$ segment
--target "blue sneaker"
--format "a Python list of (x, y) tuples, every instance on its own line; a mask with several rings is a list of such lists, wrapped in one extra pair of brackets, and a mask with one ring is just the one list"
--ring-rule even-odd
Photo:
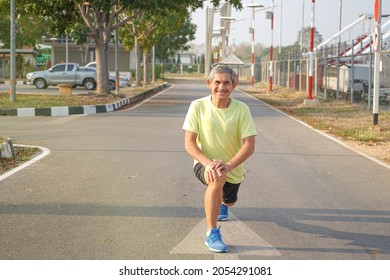
[(228, 206), (227, 206), (224, 204), (222, 204), (220, 208), (220, 210), (217, 220), (220, 221), (226, 221), (228, 218)]
[(205, 245), (208, 247), (210, 251), (221, 253), (224, 253), (228, 251), (227, 246), (223, 243), (221, 235), (219, 228), (214, 228), (212, 229), (211, 230), (210, 235), (206, 237), (205, 241)]

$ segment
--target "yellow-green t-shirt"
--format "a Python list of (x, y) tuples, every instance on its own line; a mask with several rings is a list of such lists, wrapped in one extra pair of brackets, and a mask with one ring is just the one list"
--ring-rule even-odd
[[(219, 159), (226, 163), (235, 156), (242, 146), (242, 139), (251, 136), (258, 135), (248, 107), (245, 103), (231, 98), (231, 104), (226, 109), (220, 109), (214, 106), (211, 101), (211, 97), (207, 96), (193, 101), (190, 106), (183, 125), (183, 129), (197, 134), (197, 144), (204, 154), (210, 159)], [(244, 178), (244, 168), (242, 164), (228, 173), (227, 181), (234, 184), (242, 182)]]

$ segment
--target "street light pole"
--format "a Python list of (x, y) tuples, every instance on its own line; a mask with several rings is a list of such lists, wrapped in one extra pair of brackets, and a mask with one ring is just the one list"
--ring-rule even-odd
[(313, 53), (314, 45), (314, 28), (315, 8), (315, 0), (312, 0), (311, 18), (310, 37), (310, 45), (309, 58), (310, 62), (309, 67), (309, 72), (308, 91), (308, 99), (311, 100), (313, 99), (312, 93), (313, 87), (313, 82), (314, 62), (314, 57)]
[(220, 12), (220, 29), (219, 48), (219, 61), (222, 61), (225, 57), (225, 44), (227, 28), (226, 23), (224, 19), (224, 17), (228, 16), (228, 4), (226, 3), (221, 7)]
[[(341, 30), (342, 22), (342, 0), (339, 0), (339, 23), (338, 32), (342, 31)], [(342, 41), (341, 40), (341, 36), (340, 34), (338, 42)]]
[(252, 9), (252, 22), (250, 30), (250, 33), (252, 33), (252, 46), (251, 65), (251, 86), (254, 86), (254, 67), (255, 57), (254, 53), (255, 39), (255, 8), (258, 7), (262, 7), (264, 6), (258, 3), (257, 4), (253, 3), (251, 4), (244, 4), (244, 7), (248, 7)]
[(16, 6), (16, 0), (12, 0), (11, 3), (11, 20), (10, 27), (11, 25), (10, 42), (10, 86), (11, 84), (10, 93), (10, 102), (15, 102), (16, 100), (16, 26), (15, 22)]
[(269, 73), (270, 77), (269, 78), (269, 92), (272, 92), (273, 90), (273, 51), (273, 38), (274, 20), (274, 0), (272, 0), (271, 3), (271, 13), (270, 17), (271, 23), (271, 34), (270, 53), (270, 64)]
[[(119, 78), (119, 35), (119, 31), (118, 22), (119, 24), (118, 16), (120, 15), (116, 14), (116, 19), (115, 17), (116, 22), (115, 33), (115, 94), (118, 95), (119, 95), (120, 91)], [(118, 11), (118, 1), (116, 1), (116, 8), (115, 6), (116, 12)], [(152, 65), (154, 68), (154, 62), (153, 60)]]
[(205, 58), (205, 77), (207, 77), (209, 73), (211, 67), (210, 66), (211, 57), (212, 53), (211, 52), (212, 44), (214, 15), (215, 9), (206, 7), (206, 37)]
[(302, 0), (302, 12), (301, 27), (301, 31), (300, 54), (300, 58), (301, 58), (299, 66), (299, 91), (303, 90), (302, 89), (302, 64), (303, 42), (304, 24), (304, 18), (305, 4), (305, 0)]
[(279, 38), (279, 54), (281, 54), (282, 40), (282, 25), (283, 9), (283, 0), (281, 0), (280, 5), (280, 21)]
[(220, 16), (220, 18), (223, 22), (224, 23), (220, 25), (223, 26), (224, 26), (224, 49), (223, 58), (225, 58), (227, 54), (228, 44), (230, 29), (230, 22), (236, 20), (235, 18), (230, 16), (230, 6), (228, 6), (228, 8), (227, 12), (228, 16)]
[(375, 0), (374, 5), (374, 16), (375, 24), (374, 47), (374, 78), (373, 101), (373, 124), (376, 125), (378, 124), (379, 100), (379, 92), (380, 76), (381, 42), (381, 20), (382, 0)]
[(255, 10), (256, 9), (252, 8), (252, 21), (251, 30), (252, 34), (251, 49), (252, 50), (251, 55), (251, 86), (254, 86), (254, 69), (255, 57), (254, 53), (255, 39)]

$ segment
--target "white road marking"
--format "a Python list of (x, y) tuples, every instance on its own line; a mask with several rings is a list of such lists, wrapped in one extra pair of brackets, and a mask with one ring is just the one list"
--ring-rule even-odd
[(225, 243), (228, 247), (228, 253), (224, 254), (213, 253), (205, 246), (204, 241), (206, 230), (206, 220), (204, 219), (177, 245), (171, 250), (170, 254), (214, 254), (216, 259), (238, 259), (242, 256), (282, 256), (281, 252), (268, 243), (252, 230), (243, 222), (239, 220), (230, 210), (229, 215), (229, 220), (220, 223), (222, 238)]
[(46, 156), (50, 153), (50, 150), (44, 147), (37, 146), (19, 145), (14, 145), (17, 146), (28, 147), (39, 148), (42, 152), (42, 153), (28, 161), (17, 167), (1, 175), (0, 176), (0, 181), (1, 181), (12, 175), (29, 166), (38, 161)]
[(168, 87), (160, 92), (149, 97), (130, 107), (130, 108), (117, 111), (115, 112), (120, 113), (128, 111), (135, 109), (152, 99), (162, 94), (168, 90), (173, 88), (176, 85), (172, 85)]

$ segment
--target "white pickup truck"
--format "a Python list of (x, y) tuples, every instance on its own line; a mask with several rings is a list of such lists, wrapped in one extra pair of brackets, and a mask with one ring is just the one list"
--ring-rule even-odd
[(71, 84), (75, 87), (78, 86), (82, 86), (88, 90), (92, 90), (96, 88), (96, 69), (88, 67), (81, 67), (76, 63), (60, 63), (62, 64), (57, 64), (48, 70), (31, 72), (26, 75), (27, 84), (31, 85), (35, 85), (39, 89), (46, 89), (49, 85), (66, 84)]

